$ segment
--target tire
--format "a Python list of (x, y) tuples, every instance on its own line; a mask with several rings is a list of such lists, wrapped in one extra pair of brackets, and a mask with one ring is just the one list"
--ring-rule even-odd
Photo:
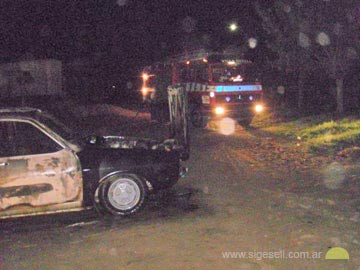
[(107, 213), (116, 216), (128, 216), (134, 214), (143, 208), (147, 192), (146, 186), (143, 180), (133, 174), (118, 174), (110, 176), (101, 183), (98, 189), (99, 210), (100, 208)]
[(194, 127), (199, 128), (204, 128), (206, 126), (207, 122), (200, 109), (196, 108), (191, 113), (191, 122)]

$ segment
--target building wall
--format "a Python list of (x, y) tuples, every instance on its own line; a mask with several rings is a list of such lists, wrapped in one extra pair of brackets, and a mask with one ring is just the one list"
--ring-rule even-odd
[(63, 95), (62, 78), (62, 66), (61, 61), (50, 59), (45, 60), (37, 60), (25, 61), (10, 63), (0, 64), (0, 98), (9, 98), (25, 96), (59, 95)]

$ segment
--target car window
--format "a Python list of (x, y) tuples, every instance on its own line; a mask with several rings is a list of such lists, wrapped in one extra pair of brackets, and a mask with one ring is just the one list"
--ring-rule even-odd
[(36, 127), (28, 123), (24, 122), (2, 122), (3, 128), (4, 141), (7, 142), (7, 146), (3, 146), (5, 154), (7, 150), (7, 155), (13, 156), (28, 155), (34, 155), (39, 154), (52, 153), (61, 150), (61, 146), (59, 145), (53, 140)]
[(57, 119), (48, 114), (44, 113), (42, 113), (40, 121), (41, 123), (45, 124), (45, 125), (56, 133), (63, 138), (70, 141), (73, 139), (74, 139), (75, 134), (76, 133), (63, 123)]
[(7, 122), (0, 122), (0, 157), (4, 157), (11, 156), (11, 147), (8, 134), (7, 133), (8, 129), (7, 128)]

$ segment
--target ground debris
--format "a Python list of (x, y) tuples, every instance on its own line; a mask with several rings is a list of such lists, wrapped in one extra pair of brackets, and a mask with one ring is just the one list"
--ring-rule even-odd
[(66, 226), (66, 228), (80, 227), (85, 226), (92, 225), (98, 223), (98, 221), (92, 221), (88, 222), (80, 222), (71, 224)]
[(342, 150), (337, 153), (337, 157), (345, 158), (349, 158), (355, 160), (356, 160), (360, 159), (360, 147), (356, 146), (352, 146), (354, 147), (349, 147)]

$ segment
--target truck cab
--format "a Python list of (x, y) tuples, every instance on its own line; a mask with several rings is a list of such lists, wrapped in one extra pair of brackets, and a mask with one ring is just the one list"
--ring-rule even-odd
[(193, 125), (197, 127), (205, 126), (209, 119), (228, 117), (233, 118), (245, 126), (249, 125), (254, 116), (262, 112), (264, 108), (263, 99), (263, 88), (261, 83), (255, 76), (253, 70), (253, 63), (247, 59), (242, 59), (235, 55), (220, 53), (204, 53), (202, 52), (178, 56), (171, 59), (164, 63), (160, 63), (148, 68), (144, 71), (144, 76), (149, 80), (143, 82), (143, 93), (147, 94), (150, 98), (160, 96), (160, 93), (168, 91), (165, 86), (159, 87), (157, 81), (164, 81), (165, 75), (170, 85), (180, 85), (186, 90), (188, 97), (190, 119)]

